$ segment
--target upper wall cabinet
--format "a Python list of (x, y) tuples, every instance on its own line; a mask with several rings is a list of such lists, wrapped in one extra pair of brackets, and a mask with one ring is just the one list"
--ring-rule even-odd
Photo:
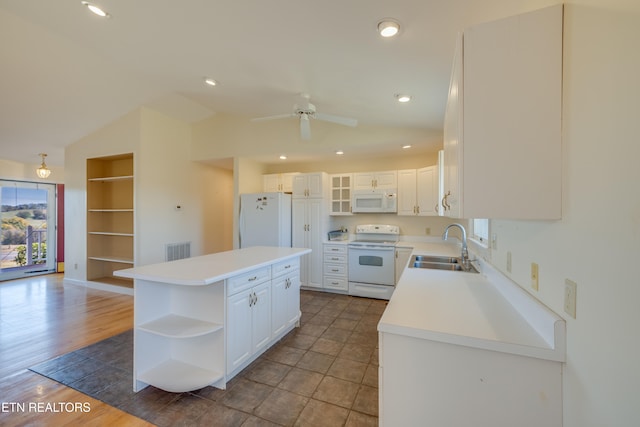
[(299, 173), (277, 173), (275, 174), (267, 174), (263, 175), (263, 190), (266, 192), (284, 192), (291, 193), (293, 190), (293, 177)]
[(465, 31), (458, 41), (445, 116), (444, 133), (444, 197), (442, 201), (446, 216), (462, 218), (555, 219), (561, 218), (561, 164), (562, 58), (563, 6), (558, 5), (532, 12), (476, 26)]
[(438, 216), (439, 193), (438, 191), (439, 181), (438, 177), (439, 169), (437, 165), (418, 169), (398, 170), (398, 209), (397, 214), (401, 216)]
[(365, 190), (388, 189), (397, 189), (397, 171), (393, 170), (394, 171), (372, 172), (355, 173), (353, 178), (354, 180), (353, 190)]
[(292, 198), (326, 198), (328, 193), (329, 183), (329, 175), (323, 172), (318, 172), (316, 173), (309, 173), (297, 174), (293, 176), (292, 193)]

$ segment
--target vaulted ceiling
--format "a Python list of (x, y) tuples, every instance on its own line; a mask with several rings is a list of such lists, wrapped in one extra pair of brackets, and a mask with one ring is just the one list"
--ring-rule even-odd
[[(95, 16), (77, 0), (0, 0), (0, 158), (28, 163), (38, 163), (38, 152), (48, 152), (48, 163), (62, 166), (64, 147), (140, 106), (149, 106), (188, 122), (196, 122), (219, 112), (256, 117), (288, 113), (300, 93), (308, 93), (319, 112), (355, 118), (361, 124), (441, 131), (456, 34), (467, 26), (557, 3), (544, 0), (337, 0), (246, 0), (238, 1), (204, 0), (161, 1), (153, 0), (97, 0), (93, 2), (112, 15), (107, 20)], [(379, 20), (390, 16), (400, 23), (400, 34), (386, 40), (375, 32)], [(411, 94), (412, 102), (398, 104), (395, 94)], [(206, 76), (219, 82), (214, 88), (203, 84)]]

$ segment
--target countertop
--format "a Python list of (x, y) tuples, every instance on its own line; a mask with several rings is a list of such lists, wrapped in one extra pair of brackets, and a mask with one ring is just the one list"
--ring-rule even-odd
[[(565, 356), (564, 320), (529, 295), (517, 285), (506, 278), (496, 274), (490, 265), (482, 263), (479, 268), (484, 274), (413, 268), (405, 268), (378, 326), (378, 331), (441, 342), (552, 360), (563, 361)], [(460, 255), (459, 245), (447, 243), (401, 242), (397, 247), (413, 247), (412, 255), (422, 254), (456, 256)]]
[(304, 255), (311, 252), (311, 249), (300, 248), (257, 246), (194, 257), (179, 260), (148, 265), (115, 271), (115, 276), (181, 285), (188, 285), (195, 286), (208, 285), (251, 270)]

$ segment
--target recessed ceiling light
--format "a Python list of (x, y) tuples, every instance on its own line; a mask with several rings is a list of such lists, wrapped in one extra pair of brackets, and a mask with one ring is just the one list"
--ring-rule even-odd
[(411, 148), (411, 145), (404, 145), (403, 144), (402, 149), (407, 149)]
[(218, 84), (214, 79), (210, 78), (205, 78), (204, 80), (205, 84), (209, 85), (210, 86), (216, 86)]
[(110, 14), (104, 11), (104, 10), (97, 6), (91, 3), (86, 1), (82, 1), (81, 4), (82, 4), (88, 8), (92, 13), (101, 17), (108, 18), (110, 17)]
[(396, 94), (395, 96), (398, 102), (405, 103), (409, 102), (412, 99), (411, 96), (407, 95), (400, 94)]
[(398, 34), (400, 27), (399, 23), (395, 20), (390, 18), (385, 18), (378, 23), (377, 28), (378, 32), (381, 36), (386, 38), (394, 36)]
[(344, 151), (340, 150), (339, 150), (334, 153), (337, 155), (343, 155), (344, 153)]
[(287, 156), (285, 155), (281, 155), (278, 157), (282, 160), (286, 160), (287, 158)]

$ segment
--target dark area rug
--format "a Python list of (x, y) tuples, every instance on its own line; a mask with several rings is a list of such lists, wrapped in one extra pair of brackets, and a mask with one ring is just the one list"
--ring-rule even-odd
[[(30, 368), (34, 372), (54, 380), (100, 401), (159, 426), (178, 426), (217, 425), (224, 426), (241, 425), (247, 421), (251, 423), (252, 415), (224, 406), (214, 400), (224, 395), (225, 391), (209, 387), (190, 393), (170, 393), (150, 386), (137, 393), (133, 393), (133, 331), (131, 330), (89, 346), (42, 363)], [(253, 419), (259, 424), (267, 420)]]

